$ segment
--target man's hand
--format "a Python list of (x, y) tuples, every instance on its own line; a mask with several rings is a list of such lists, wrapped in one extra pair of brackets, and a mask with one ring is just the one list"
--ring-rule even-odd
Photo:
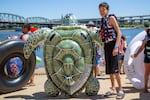
[(118, 48), (114, 48), (112, 54), (114, 56), (118, 55)]

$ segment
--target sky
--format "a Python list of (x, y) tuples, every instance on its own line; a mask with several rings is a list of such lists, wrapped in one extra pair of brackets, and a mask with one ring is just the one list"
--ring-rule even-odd
[(22, 16), (26, 18), (29, 17), (44, 17), (50, 19), (60, 19), (62, 15), (63, 16), (64, 16), (68, 13), (73, 13), (77, 18), (77, 19), (96, 18), (100, 18), (99, 10), (98, 9), (98, 5), (102, 2), (106, 2), (110, 5), (110, 9), (109, 13), (114, 14), (118, 17), (125, 16), (144, 15), (150, 15), (150, 0), (0, 0), (0, 13), (10, 13)]

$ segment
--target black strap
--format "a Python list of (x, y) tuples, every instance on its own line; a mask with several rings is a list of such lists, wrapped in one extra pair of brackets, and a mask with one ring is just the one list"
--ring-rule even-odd
[[(106, 17), (106, 19), (104, 19), (105, 29), (106, 27), (106, 33), (107, 37), (105, 36), (105, 40), (108, 39), (109, 35), (109, 33), (107, 24), (109, 17)], [(105, 34), (105, 32), (103, 33)]]

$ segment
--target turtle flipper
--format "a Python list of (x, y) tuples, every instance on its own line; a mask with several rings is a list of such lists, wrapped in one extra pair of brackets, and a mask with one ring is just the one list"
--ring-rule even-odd
[(32, 52), (38, 45), (38, 43), (44, 40), (45, 40), (46, 37), (49, 32), (50, 34), (50, 29), (48, 28), (43, 28), (38, 30), (36, 32), (30, 36), (25, 44), (23, 49), (25, 58), (28, 59), (30, 56)]
[(96, 94), (98, 93), (100, 86), (98, 81), (99, 80), (94, 77), (92, 77), (89, 81), (86, 87), (85, 93), (90, 96), (98, 95)]
[(45, 92), (50, 96), (55, 97), (59, 95), (60, 91), (59, 90), (53, 83), (49, 78), (45, 83), (44, 86)]

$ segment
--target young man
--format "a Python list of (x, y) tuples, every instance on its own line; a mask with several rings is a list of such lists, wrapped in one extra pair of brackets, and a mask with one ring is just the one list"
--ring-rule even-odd
[[(99, 4), (99, 10), (100, 14), (102, 17), (102, 19), (100, 24), (101, 30), (100, 29), (101, 34), (101, 38), (104, 43), (104, 48), (106, 64), (106, 74), (110, 74), (110, 78), (112, 87), (111, 86), (111, 91), (107, 92), (106, 95), (118, 94), (117, 95), (117, 97), (115, 98), (119, 99), (123, 98), (125, 94), (124, 93), (122, 87), (120, 75), (120, 70), (118, 64), (118, 54), (119, 50), (118, 50), (121, 38), (121, 32), (115, 16), (113, 15), (108, 15), (109, 10), (109, 6), (106, 2), (102, 2), (104, 3)], [(115, 82), (115, 76), (119, 87), (118, 89), (118, 93), (116, 93)]]

